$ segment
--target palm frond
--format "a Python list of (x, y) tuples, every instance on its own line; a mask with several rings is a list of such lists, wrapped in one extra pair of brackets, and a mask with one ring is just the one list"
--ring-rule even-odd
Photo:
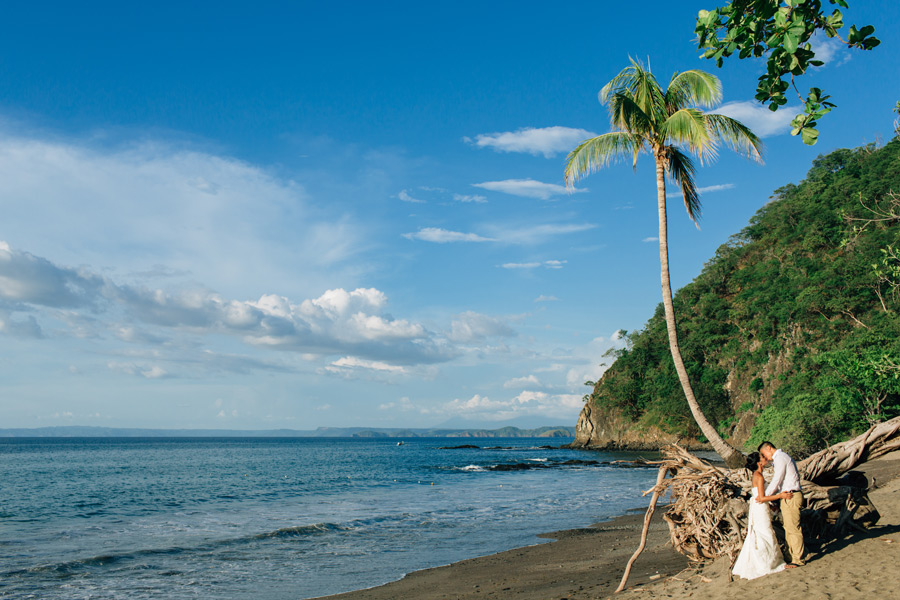
[(695, 108), (683, 108), (670, 115), (660, 127), (657, 139), (661, 145), (667, 145), (675, 143), (685, 146), (700, 157), (701, 165), (706, 160), (713, 160), (716, 155), (716, 138), (712, 134), (707, 124), (704, 113)]
[(609, 107), (611, 126), (616, 129), (641, 136), (647, 135), (653, 128), (652, 119), (638, 105), (629, 91), (619, 90), (609, 97)]
[(736, 119), (718, 114), (706, 114), (705, 118), (707, 125), (713, 136), (725, 142), (738, 153), (762, 162), (763, 143), (749, 128)]
[(621, 71), (601, 89), (598, 95), (598, 99), (601, 104), (607, 104), (614, 93), (624, 90), (629, 89), (634, 78), (633, 74), (635, 67), (631, 66), (625, 68)]
[(694, 179), (695, 166), (689, 156), (676, 147), (669, 147), (667, 154), (668, 161), (666, 167), (666, 171), (669, 176), (681, 189), (686, 210), (692, 221), (699, 226), (698, 222), (701, 211), (701, 203)]
[(634, 96), (635, 101), (647, 115), (658, 115), (664, 106), (664, 94), (662, 89), (655, 77), (651, 72), (647, 70), (640, 69), (635, 71), (639, 74), (631, 90)]
[(640, 149), (642, 143), (626, 132), (612, 132), (588, 139), (579, 144), (567, 157), (565, 172), (565, 181), (567, 186), (572, 186), (574, 182), (600, 169), (614, 161), (637, 153)]
[(631, 59), (631, 66), (625, 68), (600, 91), (598, 98), (602, 104), (607, 104), (614, 95), (620, 92), (625, 92), (630, 94), (635, 102), (646, 115), (652, 117), (658, 114), (664, 105), (664, 96), (663, 91), (653, 74), (638, 61)]
[(615, 93), (619, 91), (632, 89), (635, 82), (641, 77), (638, 71), (643, 71), (643, 67), (641, 63), (629, 57), (631, 65), (623, 69), (611, 80), (604, 86), (598, 94), (598, 100), (603, 104), (607, 104), (611, 96)]
[(691, 70), (673, 74), (665, 94), (665, 103), (671, 112), (686, 106), (700, 106), (709, 107), (718, 104), (722, 97), (722, 88), (720, 80), (712, 74), (699, 70)]

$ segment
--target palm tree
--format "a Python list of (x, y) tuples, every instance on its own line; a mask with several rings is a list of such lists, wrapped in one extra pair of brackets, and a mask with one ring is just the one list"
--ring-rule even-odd
[(704, 415), (694, 395), (680, 352), (669, 276), (666, 203), (666, 176), (680, 187), (688, 215), (696, 223), (700, 213), (700, 197), (694, 179), (694, 164), (687, 152), (697, 155), (701, 161), (714, 159), (719, 141), (726, 143), (739, 153), (761, 161), (762, 142), (741, 122), (723, 115), (705, 113), (696, 106), (709, 107), (721, 101), (721, 82), (714, 76), (698, 69), (674, 74), (664, 91), (649, 69), (632, 59), (631, 66), (625, 68), (599, 92), (599, 102), (609, 105), (612, 131), (584, 141), (568, 155), (565, 176), (567, 186), (618, 159), (629, 157), (636, 170), (638, 155), (646, 151), (654, 157), (656, 169), (661, 285), (670, 350), (681, 385), (694, 418), (703, 434), (730, 467), (743, 466), (742, 454), (725, 442)]

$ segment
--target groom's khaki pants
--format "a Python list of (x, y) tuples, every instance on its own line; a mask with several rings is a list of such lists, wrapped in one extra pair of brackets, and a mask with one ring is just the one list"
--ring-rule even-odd
[(802, 565), (805, 552), (803, 536), (800, 525), (800, 510), (803, 500), (803, 494), (800, 492), (794, 492), (792, 498), (780, 500), (780, 505), (785, 534), (785, 540), (787, 544), (790, 555), (790, 562), (794, 564)]

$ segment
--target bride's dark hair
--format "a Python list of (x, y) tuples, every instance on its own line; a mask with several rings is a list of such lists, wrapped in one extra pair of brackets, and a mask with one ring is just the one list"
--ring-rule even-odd
[(760, 452), (753, 452), (747, 456), (745, 468), (752, 472), (757, 470), (759, 461), (761, 457)]

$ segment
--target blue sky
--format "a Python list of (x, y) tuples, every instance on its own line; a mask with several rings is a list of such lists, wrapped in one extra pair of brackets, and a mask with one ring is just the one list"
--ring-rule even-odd
[(68, 425), (256, 429), (331, 426), (431, 427), (446, 424), (575, 424), (587, 380), (599, 377), (607, 349), (621, 343), (616, 332), (641, 328), (660, 300), (654, 174), (649, 160), (608, 168), (563, 191), (564, 154), (583, 138), (608, 131), (607, 115), (596, 94), (633, 56), (646, 61), (663, 82), (675, 71), (702, 67), (722, 78), (725, 112), (743, 120), (765, 138), (764, 166), (727, 153), (697, 174), (705, 209), (699, 230), (688, 220), (677, 196), (670, 203), (670, 253), (674, 285), (689, 283), (720, 244), (738, 232), (779, 186), (802, 179), (816, 155), (891, 138), (900, 70), (897, 2), (853, 2), (845, 22), (875, 25), (882, 44), (872, 52), (849, 52), (828, 41), (816, 41), (825, 64), (798, 84), (825, 88), (839, 108), (821, 122), (820, 144), (810, 149), (786, 134), (793, 111), (770, 112), (751, 102), (762, 63), (728, 61), (722, 70), (699, 58), (692, 36), (696, 12), (716, 2), (570, 3), (202, 3), (29, 3), (7, 8), (0, 32), (0, 422), (5, 428)]

